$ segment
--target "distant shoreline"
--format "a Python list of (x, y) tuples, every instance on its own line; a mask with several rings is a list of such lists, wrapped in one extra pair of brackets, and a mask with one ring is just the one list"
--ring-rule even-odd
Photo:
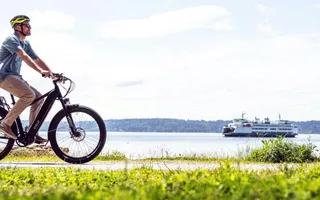
[[(116, 119), (104, 120), (108, 131), (119, 132), (168, 132), (175, 133), (173, 132), (182, 133), (221, 133), (224, 125), (225, 125), (231, 122), (231, 120), (218, 120), (214, 121), (196, 120), (187, 120), (164, 118), (145, 118), (141, 119), (137, 118), (136, 119)], [(320, 133), (320, 121), (311, 120), (313, 121), (287, 121), (294, 124), (299, 128), (299, 134), (316, 134)], [(49, 121), (45, 121), (40, 130), (41, 131), (47, 131), (49, 126)], [(86, 126), (87, 125), (94, 130), (96, 128), (95, 124), (90, 122), (86, 122)], [(23, 125), (28, 125), (28, 120), (22, 120)]]

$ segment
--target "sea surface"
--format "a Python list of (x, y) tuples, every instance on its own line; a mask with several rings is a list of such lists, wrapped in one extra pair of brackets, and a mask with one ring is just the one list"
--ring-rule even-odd
[[(138, 158), (155, 157), (181, 155), (191, 155), (189, 154), (203, 155), (219, 157), (236, 157), (240, 155), (245, 155), (253, 149), (262, 146), (262, 140), (271, 139), (269, 138), (237, 137), (225, 137), (220, 133), (170, 133), (148, 132), (108, 132), (106, 144), (103, 150), (104, 153), (116, 151), (122, 152), (128, 157), (133, 159)], [(289, 140), (298, 143), (308, 143), (310, 142), (320, 148), (320, 134), (300, 134), (294, 138), (285, 138), (285, 140)]]

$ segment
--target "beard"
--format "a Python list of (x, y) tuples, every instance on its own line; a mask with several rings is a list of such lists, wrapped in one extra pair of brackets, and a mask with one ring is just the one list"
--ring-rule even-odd
[(29, 30), (28, 31), (24, 31), (22, 32), (26, 35), (24, 36), (30, 36), (31, 35), (31, 31)]

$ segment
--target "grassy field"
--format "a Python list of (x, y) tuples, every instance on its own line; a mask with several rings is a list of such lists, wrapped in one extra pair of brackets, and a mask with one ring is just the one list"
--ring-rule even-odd
[[(177, 161), (200, 162), (224, 162), (228, 161), (237, 162), (250, 163), (255, 162), (249, 160), (244, 157), (218, 157), (214, 155), (208, 154), (194, 154), (196, 153), (173, 155), (167, 155), (158, 157), (154, 157), (135, 159), (129, 158), (123, 153), (118, 151), (114, 151), (100, 155), (90, 162), (96, 162), (119, 161), (151, 161), (149, 162), (156, 161)], [(14, 150), (6, 157), (2, 160), (0, 160), (0, 164), (2, 162), (65, 162), (59, 158), (50, 150), (36, 150), (33, 148), (20, 148)]]
[(201, 170), (184, 171), (180, 170), (155, 170), (145, 167), (130, 170), (106, 171), (53, 168), (28, 169), (8, 168), (0, 168), (0, 199), (6, 199), (113, 199), (125, 200), (136, 199), (215, 199), (309, 199), (320, 198), (320, 164), (312, 167), (307, 167), (302, 164), (300, 168), (292, 169), (282, 167), (274, 171), (254, 171), (238, 170), (227, 163), (216, 169), (212, 170), (205, 169)]
[[(2, 162), (21, 161), (47, 162), (45, 161), (62, 162), (50, 149), (36, 147), (15, 149), (4, 159), (0, 162), (0, 195), (0, 199), (115, 199), (123, 200), (138, 199), (159, 199), (163, 200), (172, 199), (176, 200), (183, 199), (275, 199), (320, 199), (320, 167), (319, 158), (314, 154), (315, 146), (310, 143), (298, 145), (280, 138), (263, 141), (264, 145), (260, 148), (244, 153), (239, 153), (237, 157), (218, 158), (214, 156), (206, 154), (172, 155), (165, 154), (161, 157), (142, 159), (140, 161), (149, 161), (170, 160), (194, 162), (213, 162), (220, 163), (220, 167), (213, 169), (179, 170), (168, 169), (164, 170), (156, 170), (147, 164), (135, 169), (107, 170), (91, 170), (71, 168), (52, 168), (48, 167), (38, 168), (7, 168), (1, 167)], [(244, 162), (261, 163), (282, 163), (274, 170), (240, 170), (235, 164)], [(100, 161), (131, 161), (122, 152), (111, 152), (104, 155), (98, 156), (93, 162)], [(289, 167), (288, 163), (299, 163), (293, 168)]]

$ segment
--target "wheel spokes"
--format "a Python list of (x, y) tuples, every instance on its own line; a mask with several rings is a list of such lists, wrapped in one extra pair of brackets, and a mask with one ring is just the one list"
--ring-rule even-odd
[(98, 147), (100, 138), (99, 127), (94, 118), (87, 114), (83, 112), (73, 112), (71, 115), (75, 125), (76, 133), (72, 135), (66, 118), (63, 118), (57, 128), (56, 136), (56, 140), (58, 145), (60, 149), (65, 149), (64, 153), (69, 156), (74, 157), (84, 157), (91, 154)]

